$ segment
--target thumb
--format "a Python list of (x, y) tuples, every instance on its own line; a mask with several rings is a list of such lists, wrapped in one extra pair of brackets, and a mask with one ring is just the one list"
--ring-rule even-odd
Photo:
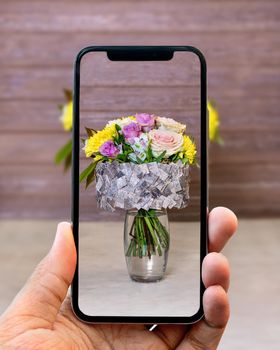
[(18, 294), (9, 308), (6, 312), (11, 316), (11, 312), (15, 316), (27, 316), (31, 318), (41, 319), (45, 326), (54, 322), (61, 305), (66, 295), (73, 278), (76, 264), (76, 251), (72, 231), (71, 224), (63, 222), (58, 225), (55, 240), (51, 249), (45, 258), (40, 262), (22, 290)]

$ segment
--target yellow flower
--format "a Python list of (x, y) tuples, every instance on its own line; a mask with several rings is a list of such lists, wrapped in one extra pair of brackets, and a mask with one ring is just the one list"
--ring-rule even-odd
[(103, 130), (99, 131), (92, 136), (87, 139), (86, 142), (84, 149), (85, 151), (86, 157), (89, 157), (94, 153), (98, 152), (101, 145), (105, 142), (113, 139), (113, 137), (118, 135), (117, 134), (115, 124), (111, 124), (111, 125), (106, 126)]
[(182, 151), (179, 156), (182, 158), (186, 157), (188, 160), (189, 165), (194, 164), (196, 158), (196, 154), (197, 152), (195, 143), (191, 140), (189, 136), (184, 135), (183, 137), (184, 141)]
[(61, 121), (65, 131), (71, 131), (72, 129), (73, 111), (73, 101), (69, 101), (64, 105), (62, 110), (62, 114), (60, 118)]
[(220, 143), (222, 141), (219, 134), (219, 128), (220, 124), (218, 111), (217, 110), (211, 101), (209, 101), (208, 100), (207, 105), (209, 116), (209, 137), (210, 141), (216, 142)]

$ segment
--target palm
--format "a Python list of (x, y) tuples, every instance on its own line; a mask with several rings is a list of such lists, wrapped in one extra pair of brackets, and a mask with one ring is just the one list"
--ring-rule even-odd
[[(88, 339), (91, 346), (90, 349), (103, 350), (111, 349), (118, 350), (136, 350), (134, 349), (145, 350), (147, 349), (152, 350), (166, 350), (174, 347), (172, 344), (160, 337), (157, 333), (149, 331), (144, 324), (101, 324), (89, 325), (77, 320), (72, 311), (69, 300), (67, 300), (63, 305), (61, 313), (58, 316), (59, 323), (64, 324), (58, 329), (62, 336), (66, 335), (70, 333), (72, 338), (71, 341), (75, 341), (77, 334), (83, 333)], [(83, 349), (83, 348), (81, 343), (79, 349)]]
[[(85, 349), (104, 350), (110, 349), (119, 350), (133, 350), (137, 349), (142, 350), (166, 350), (172, 348), (167, 343), (156, 334), (148, 331), (144, 325), (123, 325), (119, 324), (113, 325), (109, 324), (99, 325), (88, 325), (76, 319), (71, 310), (69, 301), (64, 303), (63, 311), (57, 315), (55, 322), (51, 325), (44, 326), (46, 320), (42, 320), (35, 319), (31, 316), (16, 318), (12, 321), (22, 325), (18, 330), (17, 334), (9, 344), (12, 348), (39, 349), (77, 349), (81, 350)], [(36, 323), (36, 327), (30, 329), (30, 323)]]

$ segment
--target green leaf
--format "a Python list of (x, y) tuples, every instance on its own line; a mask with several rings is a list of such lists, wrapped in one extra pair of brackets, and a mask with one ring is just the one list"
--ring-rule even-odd
[(121, 131), (121, 127), (117, 124), (115, 124), (115, 129), (116, 127), (117, 132)]
[(63, 104), (59, 104), (58, 107), (58, 108), (62, 113), (64, 106)]
[(91, 173), (91, 172), (95, 170), (96, 164), (99, 162), (92, 162), (89, 166), (84, 169), (80, 175), (80, 182), (84, 181)]
[(166, 153), (166, 150), (162, 152), (155, 160), (156, 162), (160, 163), (164, 157)]
[(85, 127), (85, 129), (87, 133), (88, 137), (90, 137), (97, 133), (97, 131), (91, 128), (89, 128)]
[(152, 150), (150, 146), (150, 144), (147, 149), (147, 158), (148, 162), (151, 162), (153, 158), (153, 155)]
[(123, 161), (125, 161), (127, 156), (126, 154), (118, 154), (116, 158), (117, 159)]
[(59, 150), (56, 154), (54, 160), (55, 164), (60, 164), (72, 151), (72, 139), (71, 139), (61, 148)]
[[(94, 181), (95, 177), (95, 167), (87, 177), (86, 182), (86, 190), (90, 184)], [(99, 162), (94, 163), (96, 164)]]
[(142, 159), (137, 156), (136, 157), (138, 165), (139, 164), (143, 164), (144, 162)]
[(64, 161), (64, 172), (66, 173), (71, 166), (72, 160), (72, 153), (73, 152), (69, 153), (66, 157)]

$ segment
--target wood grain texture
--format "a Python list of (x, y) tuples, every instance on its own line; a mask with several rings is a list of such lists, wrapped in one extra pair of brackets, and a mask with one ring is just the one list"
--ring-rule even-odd
[(256, 31), (279, 29), (279, 8), (276, 1), (227, 1), (222, 5), (221, 1), (205, 1), (201, 2), (193, 1), (186, 2), (182, 1), (143, 1), (139, 2), (124, 1), (120, 3), (110, 0), (105, 3), (98, 1), (80, 1), (78, 7), (76, 1), (67, 1), (61, 0), (55, 2), (55, 6), (49, 1), (10, 1), (1, 4), (1, 13), (0, 30), (28, 32), (36, 30), (38, 32), (63, 31), (68, 32), (82, 31), (104, 32), (125, 32), (132, 31), (138, 33), (153, 31), (157, 32), (211, 31), (240, 31), (247, 30)]
[[(163, 34), (159, 33), (141, 33), (137, 35), (127, 32), (121, 34), (103, 33), (83, 33), (77, 32), (71, 33), (71, 40), (67, 39), (67, 35), (63, 32), (52, 33), (50, 32), (43, 33), (31, 32), (26, 33), (16, 32), (9, 32), (9, 40), (2, 40), (2, 44), (0, 54), (0, 59), (1, 65), (9, 66), (28, 65), (43, 67), (57, 66), (66, 67), (64, 66), (72, 67), (72, 62), (76, 54), (82, 47), (90, 45), (104, 45), (104, 43), (115, 45), (122, 45), (126, 43), (130, 45), (175, 44), (181, 45), (192, 44), (204, 49), (202, 51), (206, 54), (208, 65), (219, 67), (220, 65), (233, 64), (233, 68), (237, 65), (248, 65), (248, 63), (259, 65), (268, 63), (268, 58), (267, 54), (269, 51), (269, 63), (276, 65), (279, 63), (280, 55), (280, 40), (277, 29), (256, 33), (248, 31), (238, 32), (231, 31), (222, 33), (216, 32), (201, 31), (177, 33), (168, 32)], [(7, 35), (2, 31), (0, 34), (3, 38)], [(49, 49), (38, 49), (43, 45)], [(211, 69), (208, 74), (212, 75)], [(245, 46), (243, 43), (249, 43)]]
[[(208, 79), (209, 97), (217, 101), (221, 117), (221, 132), (225, 143), (223, 147), (215, 145), (210, 147), (210, 205), (228, 205), (242, 216), (279, 215), (280, 132), (279, 105), (280, 79), (279, 69), (280, 53), (280, 2), (275, 0), (222, 1), (167, 1), (163, 0), (127, 1), (81, 1), (13, 0), (0, 3), (0, 37), (1, 41), (0, 60), (0, 195), (0, 217), (11, 218), (70, 218), (70, 175), (64, 177), (60, 168), (53, 165), (54, 152), (70, 137), (62, 132), (57, 105), (64, 101), (62, 89), (72, 87), (73, 61), (78, 50), (87, 45), (157, 45), (162, 44), (193, 45), (199, 47), (205, 55), (208, 63)], [(97, 61), (95, 80), (97, 92), (93, 109), (97, 126), (102, 127), (110, 114), (118, 109), (118, 113), (131, 114), (133, 105), (121, 95), (131, 96), (144, 85), (150, 91), (144, 105), (152, 111), (161, 111), (160, 106), (171, 104), (169, 109), (163, 108), (166, 115), (173, 116), (183, 121), (185, 117), (184, 104), (191, 102), (187, 94), (179, 93), (193, 83), (194, 75), (185, 81), (175, 68), (170, 76), (158, 75), (151, 70), (150, 80), (141, 81), (141, 75), (133, 75), (134, 70), (130, 68), (131, 80), (117, 81), (111, 70), (100, 75)], [(159, 102), (152, 91), (164, 83), (170, 93)], [(188, 115), (190, 128), (195, 128), (196, 104), (189, 104)], [(188, 212), (188, 219), (194, 219), (199, 203), (198, 197), (194, 194), (196, 198)], [(106, 104), (104, 98), (120, 84), (119, 92)], [(171, 216), (175, 220), (183, 220), (186, 212), (172, 211)], [(94, 212), (95, 219), (105, 219), (107, 214)], [(83, 118), (89, 118), (92, 112), (83, 109)], [(178, 99), (170, 104), (173, 93)], [(117, 212), (114, 219), (119, 219), (122, 214)]]
[[(34, 99), (59, 101), (60, 96), (57, 92), (62, 90), (63, 86), (72, 86), (73, 73), (72, 72), (72, 67), (32, 67), (32, 65), (27, 67), (4, 67), (0, 72), (2, 80), (1, 84), (0, 95), (1, 100), (5, 99)], [(236, 67), (234, 71), (227, 67), (213, 67), (209, 76), (208, 86), (213, 95), (219, 95), (221, 100), (225, 98), (233, 98), (246, 99), (254, 93), (253, 97), (263, 98), (270, 97), (278, 97), (279, 94), (280, 76), (275, 74), (276, 67), (272, 66), (269, 67), (263, 66)], [(116, 86), (133, 86), (141, 83), (140, 78), (129, 81), (117, 81), (117, 77), (112, 77), (110, 71), (105, 75), (99, 76), (98, 72), (96, 73), (98, 84), (97, 86), (110, 88)], [(187, 84), (180, 77), (180, 70), (178, 67), (175, 77), (169, 77), (156, 81), (151, 77), (150, 81), (145, 82), (145, 85), (153, 87), (163, 84), (166, 79), (166, 86), (186, 86)]]

